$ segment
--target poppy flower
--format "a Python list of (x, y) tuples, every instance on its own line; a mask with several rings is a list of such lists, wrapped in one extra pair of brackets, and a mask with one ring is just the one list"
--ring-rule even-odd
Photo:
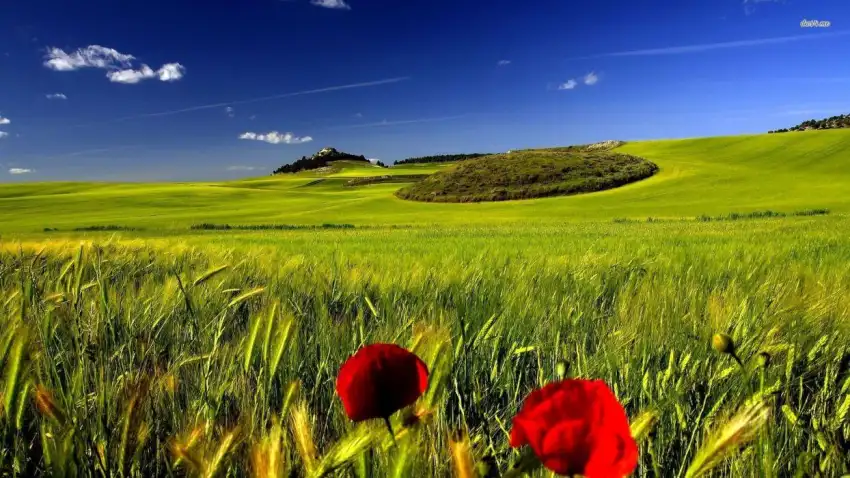
[(512, 448), (528, 444), (545, 467), (561, 475), (583, 475), (588, 478), (599, 478), (622, 477), (634, 472), (638, 458), (638, 448), (631, 434), (626, 413), (606, 384), (600, 380), (586, 380), (569, 379), (549, 384), (532, 392), (526, 399), (521, 410), (514, 418), (510, 441)]
[(403, 348), (393, 344), (373, 344), (362, 348), (345, 362), (339, 371), (336, 387), (348, 417), (356, 422), (374, 418), (387, 418), (397, 411), (414, 403), (427, 389), (428, 381), (428, 373), (426, 365), (418, 356)]

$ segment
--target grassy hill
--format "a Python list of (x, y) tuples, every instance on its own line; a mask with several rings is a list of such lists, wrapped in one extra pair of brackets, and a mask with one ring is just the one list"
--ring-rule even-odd
[[(46, 227), (63, 228), (111, 224), (145, 228), (184, 228), (202, 222), (247, 224), (254, 223), (318, 224), (326, 223), (379, 224), (491, 224), (525, 222), (559, 222), (575, 220), (609, 220), (620, 217), (689, 217), (771, 209), (788, 212), (814, 208), (827, 208), (836, 213), (850, 213), (850, 129), (797, 133), (633, 142), (615, 150), (650, 160), (659, 166), (659, 172), (649, 179), (607, 191), (576, 196), (476, 204), (436, 204), (405, 201), (393, 195), (403, 184), (377, 184), (354, 188), (345, 186), (345, 181), (315, 183), (317, 178), (329, 178), (308, 172), (227, 182), (138, 184), (134, 183), (40, 183), (8, 184), (0, 188), (0, 232), (39, 231)], [(430, 173), (451, 166), (438, 164), (382, 168), (346, 166), (331, 174), (341, 179), (369, 175)]]
[[(314, 462), (367, 476), (452, 476), (460, 447), (446, 446), (457, 430), (468, 430), (478, 459), (486, 452), (492, 470), (508, 470), (518, 457), (504, 432), (529, 392), (562, 376), (602, 379), (613, 389), (632, 423), (647, 424), (638, 439), (640, 463), (636, 476), (690, 476), (688, 466), (710, 453), (728, 452), (709, 476), (846, 476), (850, 435), (850, 293), (850, 172), (850, 131), (836, 131), (631, 143), (618, 151), (651, 159), (661, 170), (651, 178), (616, 189), (568, 197), (472, 204), (419, 203), (393, 197), (401, 184), (350, 185), (350, 181), (439, 171), (430, 167), (372, 168), (359, 161), (334, 164), (326, 170), (225, 182), (149, 184), (57, 183), (3, 185), (0, 189), (0, 387), (0, 426), (5, 432), (0, 467), (24, 476), (61, 475), (100, 466), (111, 472), (123, 462), (128, 476), (203, 475), (248, 476), (266, 456), (284, 456), (285, 476), (311, 476)], [(362, 343), (391, 342), (410, 348), (425, 361), (433, 379), (413, 415), (393, 415), (394, 440), (380, 423), (350, 424), (334, 389), (336, 371)], [(822, 207), (832, 209), (833, 216), (739, 221), (611, 221), (620, 217), (688, 217), (770, 209), (788, 212)], [(190, 231), (187, 226), (203, 222), (241, 224), (417, 224), (421, 227), (329, 228), (264, 231)], [(150, 231), (26, 233), (48, 227), (71, 228), (106, 224), (143, 227)], [(741, 364), (711, 348), (713, 334), (730, 334)], [(714, 437), (732, 435), (735, 441), (721, 444)], [(294, 446), (292, 436), (317, 446)]]
[(641, 158), (633, 156), (608, 152), (592, 152), (577, 150), (562, 151), (548, 150), (530, 150), (489, 156), (465, 161), (450, 169), (430, 176), (397, 192), (397, 196), (406, 199), (433, 202), (448, 202), (453, 203), (512, 200), (554, 196), (560, 196), (606, 190), (649, 177), (657, 171), (657, 166)]
[(279, 174), (296, 173), (301, 171), (318, 170), (328, 167), (333, 162), (345, 161), (349, 163), (362, 163), (366, 165), (372, 164), (364, 157), (338, 151), (334, 148), (326, 147), (310, 157), (303, 157), (290, 164), (284, 165), (273, 171), (273, 174)]

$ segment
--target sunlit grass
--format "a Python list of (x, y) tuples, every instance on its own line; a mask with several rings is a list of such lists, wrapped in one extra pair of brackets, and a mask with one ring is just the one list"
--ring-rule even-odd
[[(846, 472), (850, 433), (850, 238), (850, 218), (833, 215), (712, 222), (611, 223), (480, 227), (161, 234), (134, 232), (17, 236), (0, 242), (0, 344), (3, 441), (0, 468), (25, 476), (79, 469), (140, 476), (179, 474), (279, 476), (336, 473), (340, 476), (425, 476), (509, 469), (524, 458), (507, 445), (510, 422), (528, 391), (560, 376), (604, 378), (626, 408), (642, 455), (636, 476), (694, 476), (705, 470), (725, 476), (839, 476)], [(381, 423), (350, 424), (333, 389), (338, 368), (361, 344), (395, 342), (420, 354), (431, 370), (431, 388), (414, 408), (393, 417), (394, 439)], [(728, 334), (744, 367), (711, 347), (716, 333)]]

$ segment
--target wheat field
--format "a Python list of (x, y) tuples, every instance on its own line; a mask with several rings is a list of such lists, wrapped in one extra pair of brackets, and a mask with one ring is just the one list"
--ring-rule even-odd
[[(637, 476), (839, 476), (849, 472), (850, 414), (850, 241), (846, 216), (829, 215), (738, 220), (569, 223), (546, 225), (225, 232), (56, 234), (4, 238), (0, 246), (0, 341), (3, 445), (0, 466), (10, 476), (498, 476), (524, 458), (507, 445), (511, 419), (529, 390), (563, 376), (605, 379), (626, 408), (641, 450)], [(363, 344), (392, 341), (415, 351), (426, 361), (433, 377), (427, 394), (410, 410), (394, 418), (394, 440), (381, 423), (349, 424), (333, 389), (342, 362)], [(743, 366), (710, 346), (713, 334), (731, 335)]]

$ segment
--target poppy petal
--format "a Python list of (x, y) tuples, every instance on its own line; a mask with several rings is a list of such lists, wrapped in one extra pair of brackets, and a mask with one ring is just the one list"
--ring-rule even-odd
[(559, 423), (547, 431), (538, 455), (541, 460), (547, 468), (559, 474), (571, 476), (578, 474), (583, 474), (591, 451), (587, 442), (588, 430), (587, 424), (580, 420), (572, 420)]

